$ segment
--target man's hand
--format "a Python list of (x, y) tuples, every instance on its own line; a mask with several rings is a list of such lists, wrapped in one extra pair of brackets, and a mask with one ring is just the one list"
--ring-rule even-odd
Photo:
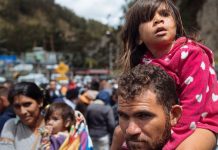
[(111, 149), (109, 150), (120, 150), (124, 141), (125, 141), (123, 135), (122, 131), (119, 125), (115, 128), (112, 141)]

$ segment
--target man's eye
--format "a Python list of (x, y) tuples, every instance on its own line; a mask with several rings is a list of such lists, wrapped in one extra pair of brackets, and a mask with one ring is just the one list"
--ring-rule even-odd
[(151, 117), (151, 115), (146, 113), (140, 113), (136, 115), (136, 117), (143, 120), (150, 119)]
[(122, 113), (118, 113), (119, 118), (126, 119), (128, 118), (128, 116)]
[(119, 118), (120, 117), (123, 117), (124, 115), (120, 113), (118, 113)]

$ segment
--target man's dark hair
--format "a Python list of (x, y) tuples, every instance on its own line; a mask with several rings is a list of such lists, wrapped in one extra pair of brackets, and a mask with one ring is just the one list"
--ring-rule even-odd
[(77, 87), (73, 89), (69, 89), (66, 94), (66, 98), (72, 101), (74, 101), (77, 97), (78, 99), (80, 88), (81, 87)]
[(165, 112), (169, 112), (171, 110), (171, 106), (177, 103), (178, 103), (178, 99), (176, 91), (176, 87), (174, 82), (173, 80), (165, 71), (158, 67), (150, 64), (148, 65), (144, 65), (140, 64), (130, 70), (123, 73), (120, 77), (118, 81), (118, 96), (120, 96), (127, 101), (135, 100), (134, 99), (135, 97), (140, 95), (143, 91), (148, 90), (148, 89), (155, 93), (157, 97), (157, 103), (163, 106)]

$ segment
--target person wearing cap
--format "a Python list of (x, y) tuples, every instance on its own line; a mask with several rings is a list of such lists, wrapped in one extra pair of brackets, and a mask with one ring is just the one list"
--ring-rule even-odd
[(88, 125), (91, 138), (92, 138), (93, 144), (94, 149), (99, 150), (109, 150), (110, 140), (110, 134), (113, 134), (113, 131), (115, 127), (115, 120), (112, 108), (111, 107), (109, 104), (110, 100), (110, 96), (109, 93), (103, 90), (104, 91), (100, 91), (97, 96), (95, 101), (92, 102), (87, 108), (87, 116), (86, 114), (87, 123)]
[(85, 91), (79, 95), (79, 99), (76, 107), (76, 110), (80, 111), (86, 118), (87, 111), (87, 108), (89, 104), (90, 104), (95, 100), (98, 93), (97, 91), (93, 90), (88, 90), (86, 91)]

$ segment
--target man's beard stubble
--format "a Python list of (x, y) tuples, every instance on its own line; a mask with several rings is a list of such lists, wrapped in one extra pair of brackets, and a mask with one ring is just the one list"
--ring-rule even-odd
[(126, 140), (128, 149), (131, 150), (137, 150), (137, 146), (131, 147), (128, 145), (128, 141), (144, 142), (145, 143), (148, 145), (148, 148), (142, 150), (162, 150), (162, 149), (166, 143), (167, 143), (171, 136), (171, 132), (170, 117), (168, 114), (166, 118), (165, 129), (163, 133), (162, 138), (161, 138), (157, 141), (152, 141), (154, 142), (150, 143), (146, 140), (141, 140), (136, 138), (138, 137), (131, 137), (131, 138)]

